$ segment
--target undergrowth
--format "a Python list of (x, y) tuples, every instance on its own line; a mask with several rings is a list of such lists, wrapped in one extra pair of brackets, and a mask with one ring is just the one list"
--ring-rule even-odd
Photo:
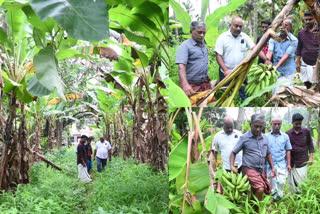
[[(46, 155), (49, 159), (65, 170), (62, 172), (52, 168), (43, 162), (33, 164), (30, 175), (31, 179), (30, 184), (24, 185), (18, 185), (16, 191), (4, 193), (0, 194), (0, 213), (39, 213), (43, 214), (50, 213), (150, 213), (168, 213), (168, 178), (166, 174), (160, 173), (155, 173), (152, 168), (144, 164), (136, 165), (132, 160), (126, 161), (117, 158), (113, 158), (112, 162), (108, 162), (108, 165), (104, 172), (100, 173), (93, 172), (93, 182), (89, 184), (85, 184), (77, 180), (77, 175), (76, 156), (74, 148), (65, 148), (51, 155)], [(93, 164), (94, 171), (96, 171), (96, 161)]]

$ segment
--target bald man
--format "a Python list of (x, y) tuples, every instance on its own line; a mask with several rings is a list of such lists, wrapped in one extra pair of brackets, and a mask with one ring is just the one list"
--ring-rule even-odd
[(286, 183), (286, 180), (291, 169), (291, 165), (290, 161), (292, 146), (291, 147), (289, 136), (285, 133), (281, 131), (282, 124), (282, 120), (277, 117), (273, 119), (271, 124), (272, 126), (272, 131), (267, 134), (268, 142), (270, 149), (272, 157), (274, 167), (276, 170), (278, 177), (274, 178), (270, 167), (271, 166), (267, 165), (267, 176), (271, 185), (271, 193), (274, 199), (283, 198), (283, 189)]
[[(216, 59), (220, 67), (219, 72), (220, 81), (232, 71), (245, 57), (249, 49), (253, 49), (255, 45), (249, 36), (242, 31), (242, 27), (244, 23), (240, 17), (234, 17), (230, 25), (230, 29), (226, 32), (222, 33), (218, 38), (215, 45)], [(266, 64), (271, 64), (270, 60), (265, 55), (261, 50), (258, 56), (264, 60)], [(245, 87), (242, 87), (239, 92), (240, 97), (243, 103), (246, 98), (245, 91)]]
[[(217, 161), (217, 154), (221, 152), (222, 163), (223, 161), (223, 166), (227, 171), (231, 171), (230, 162), (230, 155), (232, 150), (234, 146), (237, 142), (242, 134), (240, 131), (236, 130), (233, 128), (234, 124), (233, 119), (229, 117), (225, 117), (224, 120), (223, 130), (220, 131), (215, 135), (213, 140), (211, 144), (211, 148), (213, 148), (214, 152), (214, 156)], [(236, 157), (235, 163), (237, 163), (238, 171), (241, 172), (242, 160), (242, 152), (240, 152)]]

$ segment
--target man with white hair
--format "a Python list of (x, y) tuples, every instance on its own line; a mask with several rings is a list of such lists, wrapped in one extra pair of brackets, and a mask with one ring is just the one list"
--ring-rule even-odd
[[(273, 62), (276, 68), (280, 72), (280, 76), (277, 81), (278, 82), (287, 81), (282, 84), (287, 86), (293, 85), (294, 73), (296, 69), (296, 65), (294, 59), (296, 50), (298, 45), (298, 41), (296, 37), (291, 33), (292, 29), (292, 21), (286, 18), (280, 26), (280, 33), (278, 34), (282, 42), (279, 43), (271, 38), (269, 42), (269, 47), (267, 55), (268, 59), (269, 58), (273, 57)], [(278, 89), (278, 87), (272, 89), (274, 94)]]
[(191, 38), (183, 42), (177, 49), (176, 62), (178, 66), (179, 72), (180, 86), (187, 96), (190, 96), (198, 92), (205, 91), (211, 89), (210, 81), (208, 75), (208, 53), (204, 39), (206, 32), (206, 24), (201, 21), (192, 21), (190, 28)]
[(265, 116), (260, 113), (256, 113), (251, 116), (251, 120), (250, 124), (251, 130), (242, 135), (234, 148), (233, 148), (230, 159), (231, 170), (235, 173), (238, 173), (234, 166), (235, 157), (242, 149), (243, 153), (243, 157), (242, 161), (243, 173), (248, 176), (249, 181), (254, 195), (261, 201), (263, 198), (263, 193), (270, 194), (271, 192), (271, 187), (264, 174), (265, 163), (266, 159), (270, 165), (272, 171), (273, 177), (277, 176), (273, 163), (267, 137), (261, 133), (265, 125)]
[(272, 131), (267, 134), (268, 141), (270, 149), (272, 156), (273, 163), (276, 170), (278, 176), (275, 178), (271, 177), (273, 176), (270, 166), (267, 163), (267, 176), (271, 185), (271, 193), (274, 199), (281, 198), (283, 197), (283, 189), (285, 185), (288, 174), (291, 170), (291, 155), (292, 145), (291, 147), (289, 136), (285, 133), (281, 131), (282, 119), (276, 117), (271, 121)]
[[(224, 169), (226, 169), (226, 171), (231, 171), (230, 162), (230, 155), (233, 148), (235, 146), (239, 139), (242, 134), (241, 132), (233, 128), (234, 127), (234, 123), (232, 118), (230, 117), (225, 117), (224, 119), (223, 130), (219, 131), (214, 137), (212, 142), (211, 147), (214, 151), (214, 156), (217, 161), (217, 155), (220, 151)], [(242, 150), (236, 157), (237, 169), (239, 173), (241, 172), (242, 168)]]

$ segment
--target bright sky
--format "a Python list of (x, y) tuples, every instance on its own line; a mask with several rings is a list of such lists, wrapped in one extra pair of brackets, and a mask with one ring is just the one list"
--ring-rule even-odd
[[(226, 0), (210, 0), (209, 2), (210, 12), (213, 13), (215, 9), (216, 9), (227, 4), (228, 1)], [(201, 13), (201, 1), (199, 0), (191, 0), (189, 1), (195, 10), (190, 14), (194, 17), (198, 14), (200, 17)], [(182, 2), (188, 2), (188, 0), (176, 0), (176, 2), (180, 3), (180, 4), (184, 10), (185, 9), (183, 5), (182, 6)], [(171, 7), (169, 7), (170, 16), (171, 16), (173, 12)]]

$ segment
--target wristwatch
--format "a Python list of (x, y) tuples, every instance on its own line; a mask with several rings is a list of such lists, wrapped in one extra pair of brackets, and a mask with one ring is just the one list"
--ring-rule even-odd
[(267, 56), (265, 60), (265, 61), (269, 61), (270, 60)]

